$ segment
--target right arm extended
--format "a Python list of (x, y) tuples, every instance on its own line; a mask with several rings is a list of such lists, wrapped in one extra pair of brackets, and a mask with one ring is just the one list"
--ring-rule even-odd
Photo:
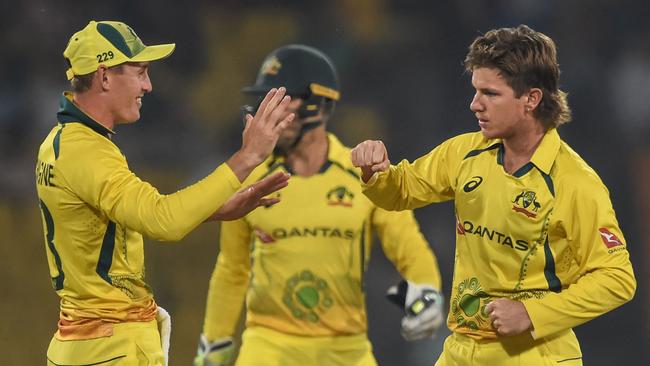
[(455, 182), (453, 178), (459, 162), (450, 152), (453, 139), (440, 145), (426, 155), (419, 158), (412, 163), (404, 160), (397, 165), (391, 165), (384, 144), (380, 141), (364, 141), (352, 150), (351, 155), (352, 163), (362, 169), (362, 178), (364, 185), (364, 194), (378, 206), (387, 210), (401, 210), (418, 208), (433, 202), (438, 202), (453, 199)]
[(161, 195), (156, 188), (140, 179), (130, 170), (124, 157), (116, 146), (103, 138), (88, 139), (83, 136), (71, 136), (72, 143), (66, 146), (60, 158), (73, 160), (62, 176), (70, 190), (90, 205), (103, 212), (113, 221), (154, 239), (173, 241), (179, 240), (208, 218), (230, 220), (244, 215), (261, 204), (271, 204), (275, 201), (264, 200), (263, 197), (285, 186), (289, 176), (280, 174), (268, 177), (266, 181), (261, 181), (235, 195), (242, 182), (271, 152), (281, 132), (294, 118), (292, 113), (280, 121), (290, 100), (282, 88), (278, 91), (272, 88), (254, 118), (249, 116), (247, 126), (243, 134), (242, 148), (229, 160), (199, 182), (169, 195)]

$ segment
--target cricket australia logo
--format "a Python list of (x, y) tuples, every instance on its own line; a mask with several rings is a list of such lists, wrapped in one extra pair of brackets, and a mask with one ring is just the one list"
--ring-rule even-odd
[(451, 303), (451, 310), (453, 318), (459, 327), (466, 327), (475, 330), (490, 323), (488, 315), (485, 310), (486, 305), (493, 299), (489, 295), (484, 292), (477, 278), (474, 277), (470, 279), (466, 279), (459, 284), (458, 283), (457, 292)]
[(352, 201), (355, 195), (344, 186), (337, 186), (329, 191), (327, 194), (327, 204), (331, 206), (337, 206), (352, 207)]
[(329, 287), (326, 281), (318, 277), (308, 270), (304, 270), (299, 273), (292, 276), (286, 281), (283, 297), (283, 303), (290, 309), (292, 314), (295, 318), (305, 320), (316, 324), (320, 319), (318, 313), (324, 313), (333, 305), (333, 301), (331, 297)]
[(540, 203), (536, 199), (536, 193), (532, 191), (528, 191), (524, 190), (520, 194), (516, 196), (513, 202), (514, 204), (512, 208), (513, 211), (521, 213), (530, 218), (536, 218), (537, 212), (541, 207)]
[(273, 56), (265, 61), (262, 66), (260, 72), (263, 75), (277, 75), (282, 66), (277, 57)]

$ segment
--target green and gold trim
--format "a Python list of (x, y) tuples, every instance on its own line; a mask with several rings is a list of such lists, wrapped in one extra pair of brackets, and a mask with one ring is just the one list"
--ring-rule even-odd
[(96, 132), (107, 137), (110, 135), (115, 134), (115, 132), (96, 121), (83, 112), (73, 101), (72, 93), (65, 92), (60, 99), (60, 107), (57, 113), (57, 119), (59, 123), (63, 124), (75, 122), (81, 123), (92, 129)]

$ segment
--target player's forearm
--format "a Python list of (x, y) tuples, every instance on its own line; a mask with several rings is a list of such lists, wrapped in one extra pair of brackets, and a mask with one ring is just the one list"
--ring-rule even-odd
[(424, 181), (415, 177), (408, 161), (404, 160), (397, 165), (391, 165), (388, 171), (376, 174), (367, 184), (363, 184), (363, 192), (373, 203), (382, 208), (391, 211), (398, 211), (422, 207), (432, 202), (426, 198), (427, 192)]
[(239, 189), (241, 185), (237, 178), (226, 164), (222, 164), (209, 175), (200, 181), (188, 187), (169, 195), (160, 195), (157, 190), (147, 183), (141, 181), (133, 176), (126, 177), (114, 183), (119, 188), (113, 188), (115, 195), (108, 192), (100, 202), (107, 211), (112, 219), (145, 235), (152, 238), (165, 241), (175, 241), (179, 240), (210, 216)]
[(577, 326), (608, 312), (624, 304), (633, 297), (636, 290), (636, 282), (631, 265), (619, 267), (599, 269), (585, 275), (576, 283), (559, 293), (550, 293), (542, 299), (535, 299), (523, 300), (524, 304), (533, 324), (535, 338), (540, 338)]
[(254, 155), (242, 150), (239, 150), (229, 158), (226, 162), (227, 166), (228, 165), (240, 182), (243, 182), (250, 174), (263, 160), (262, 160)]

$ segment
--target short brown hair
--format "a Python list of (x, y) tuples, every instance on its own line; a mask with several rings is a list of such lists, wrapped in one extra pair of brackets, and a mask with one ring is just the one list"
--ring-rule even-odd
[(73, 77), (70, 81), (72, 88), (73, 93), (81, 93), (86, 91), (90, 89), (92, 85), (92, 80), (95, 74), (95, 72), (89, 74), (83, 75), (77, 75)]
[(559, 89), (559, 78), (560, 72), (555, 44), (551, 38), (524, 25), (520, 25), (515, 28), (502, 28), (489, 31), (483, 35), (476, 38), (469, 47), (469, 51), (464, 61), (464, 66), (468, 72), (472, 72), (476, 68), (484, 67), (497, 69), (518, 97), (532, 88), (540, 88), (543, 95), (539, 105), (534, 111), (534, 115), (547, 129), (556, 127), (571, 120), (571, 111), (567, 102), (567, 94)]
[[(84, 75), (75, 75), (70, 81), (72, 88), (73, 93), (83, 93), (91, 88), (93, 79), (96, 72)], [(111, 67), (110, 69), (114, 70), (117, 73), (122, 73), (123, 71), (122, 64)]]

